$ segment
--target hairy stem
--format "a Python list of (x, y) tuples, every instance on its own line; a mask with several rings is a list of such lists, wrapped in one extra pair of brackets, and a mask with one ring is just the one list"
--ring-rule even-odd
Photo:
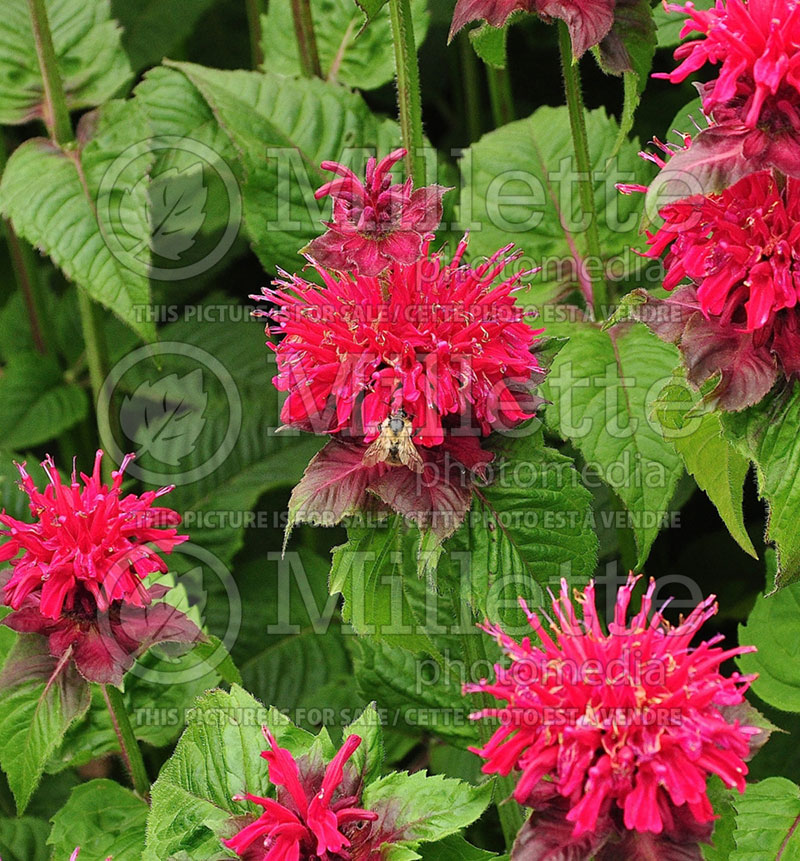
[(425, 184), (425, 169), (421, 98), (418, 61), (409, 0), (389, 0), (392, 32), (395, 54), (399, 115), (403, 144), (408, 152), (406, 159), (407, 172), (412, 178), (415, 186), (419, 187)]
[(310, 4), (310, 0), (291, 0), (295, 31), (302, 68), (306, 77), (322, 77), (322, 71), (316, 41)]
[(113, 727), (118, 739), (123, 760), (130, 775), (134, 789), (138, 795), (147, 800), (151, 787), (140, 748), (134, 734), (125, 706), (121, 692), (113, 684), (102, 685), (103, 696), (107, 706)]
[(499, 127), (513, 121), (515, 117), (514, 106), (509, 74), (507, 69), (498, 69), (487, 65), (486, 69), (493, 119), (495, 127)]
[(467, 32), (463, 32), (458, 36), (461, 59), (461, 72), (463, 84), (468, 139), (470, 143), (475, 141), (480, 137), (482, 122), (482, 109), (480, 91), (478, 60), (470, 43)]
[[(568, 111), (569, 115), (578, 176), (579, 193), (582, 210), (588, 221), (586, 235), (588, 255), (593, 266), (601, 266), (602, 260), (591, 165), (579, 68), (577, 64), (573, 62), (571, 41), (567, 27), (562, 21), (558, 21), (559, 45)], [(593, 293), (593, 308), (596, 319), (602, 319), (608, 304), (607, 284), (604, 277), (601, 273), (592, 283)]]
[(44, 120), (52, 140), (61, 146), (74, 142), (74, 134), (65, 97), (61, 76), (59, 71), (45, 4), (45, 0), (28, 0), (37, 54), (44, 85)]

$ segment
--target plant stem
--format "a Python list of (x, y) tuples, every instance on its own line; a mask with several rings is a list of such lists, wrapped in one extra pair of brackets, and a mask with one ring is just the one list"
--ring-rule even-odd
[[(99, 409), (99, 396), (109, 368), (106, 344), (99, 312), (99, 306), (94, 303), (82, 287), (77, 287), (80, 317), (86, 352), (86, 357), (93, 396), (100, 439), (107, 439), (111, 437), (110, 416)], [(110, 481), (113, 467), (109, 458), (104, 458), (102, 466), (105, 480)]]
[[(571, 41), (567, 27), (562, 21), (558, 21), (559, 46), (569, 115), (578, 175), (578, 184), (582, 210), (588, 221), (586, 232), (588, 255), (593, 266), (603, 266), (598, 228), (598, 223), (590, 158), (579, 67), (573, 62)], [(608, 296), (605, 278), (602, 273), (592, 282), (594, 319), (602, 319), (608, 304)]]
[(122, 695), (118, 688), (110, 684), (101, 686), (112, 724), (120, 744), (121, 754), (131, 778), (134, 789), (138, 795), (145, 799), (149, 797), (150, 783), (142, 755), (127, 713)]
[(263, 62), (264, 58), (261, 46), (261, 14), (262, 10), (260, 0), (245, 0), (247, 18), (251, 52), (251, 61), (253, 68), (259, 68)]
[[(511, 851), (517, 835), (524, 823), (524, 816), (521, 806), (511, 797), (515, 784), (514, 778), (510, 775), (505, 777), (499, 776), (495, 779), (494, 799), (503, 833), (507, 851)], [(473, 672), (476, 667), (490, 665), (485, 648), (484, 638), (474, 623), (467, 630), (463, 630), (461, 623), (464, 605), (459, 588), (453, 585), (451, 592), (453, 608), (453, 618), (459, 628), (464, 658), (466, 664), (468, 681), (472, 681)], [(492, 728), (484, 719), (476, 722), (482, 747), (488, 742), (492, 733)], [(490, 707), (490, 701), (486, 694), (475, 694), (481, 708)]]
[(478, 60), (470, 43), (468, 34), (465, 30), (458, 36), (461, 61), (461, 73), (464, 90), (465, 111), (467, 122), (467, 131), (469, 142), (475, 141), (480, 137), (482, 109), (479, 89), (480, 87), (478, 65)]
[(493, 119), (495, 127), (499, 127), (513, 121), (515, 117), (513, 98), (508, 70), (495, 68), (487, 65), (486, 69)]
[(55, 52), (45, 4), (45, 0), (28, 0), (38, 59), (43, 80), (45, 101), (44, 108), (44, 120), (52, 140), (62, 146), (74, 142), (74, 135)]
[(295, 31), (302, 68), (306, 77), (322, 77), (322, 73), (313, 24), (310, 4), (310, 0), (291, 0)]
[(389, 4), (396, 63), (396, 69), (399, 115), (403, 144), (408, 152), (406, 159), (407, 171), (417, 188), (425, 184), (425, 169), (421, 98), (418, 61), (409, 0), (389, 0)]

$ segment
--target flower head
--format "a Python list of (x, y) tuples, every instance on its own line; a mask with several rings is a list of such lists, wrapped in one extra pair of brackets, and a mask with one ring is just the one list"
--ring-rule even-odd
[(731, 657), (751, 650), (746, 647), (722, 649), (717, 636), (693, 648), (689, 645), (703, 623), (717, 611), (711, 596), (676, 627), (670, 627), (659, 610), (650, 617), (656, 584), (651, 583), (642, 600), (640, 612), (625, 622), (637, 576), (618, 591), (614, 616), (605, 632), (598, 619), (593, 583), (574, 598), (584, 610), (579, 620), (565, 580), (559, 597), (552, 600), (555, 620), (545, 627), (539, 616), (522, 605), (539, 642), (516, 642), (497, 627), (486, 626), (510, 660), (509, 667), (495, 666), (496, 680), (467, 686), (466, 691), (487, 693), (508, 705), (479, 712), (474, 718), (500, 718), (501, 724), (485, 747), (475, 751), (486, 760), (483, 771), (506, 775), (516, 769), (521, 773), (513, 796), (521, 803), (566, 805), (566, 816), (576, 840), (606, 827), (606, 818), (618, 816), (627, 831), (659, 833), (671, 829), (683, 814), (696, 824), (710, 821), (714, 814), (706, 793), (706, 777), (715, 773), (728, 786), (743, 792), (751, 737), (759, 731), (726, 718), (725, 709), (742, 703), (751, 677), (722, 677), (719, 666)]
[(181, 517), (171, 509), (155, 507), (153, 502), (172, 488), (123, 495), (121, 489), (124, 471), (132, 456), (127, 456), (112, 477), (111, 487), (102, 482), (100, 469), (103, 453), (98, 450), (91, 475), (73, 473), (69, 484), (63, 482), (50, 456), (41, 464), (50, 482), (44, 491), (39, 491), (23, 465), (18, 465), (21, 489), (28, 495), (33, 522), (28, 524), (2, 512), (0, 521), (6, 528), (0, 532), (9, 538), (0, 550), (0, 561), (11, 561), (11, 570), (3, 585), (3, 602), (14, 610), (2, 622), (16, 631), (47, 635), (53, 657), (71, 656), (81, 673), (90, 681), (119, 683), (136, 656), (158, 641), (193, 642), (202, 637), (200, 630), (181, 613), (166, 603), (153, 603), (168, 591), (160, 586), (146, 587), (143, 581), (150, 574), (168, 570), (160, 552), (168, 553), (188, 536), (176, 534)]
[(481, 19), (494, 27), (502, 27), (513, 12), (520, 11), (537, 14), (546, 20), (556, 18), (565, 21), (569, 28), (574, 54), (579, 57), (588, 49), (602, 41), (609, 33), (613, 25), (616, 0), (457, 0), (450, 32), (450, 39), (470, 21)]
[(438, 227), (442, 217), (442, 196), (447, 189), (437, 185), (413, 189), (411, 177), (404, 183), (392, 183), (391, 168), (407, 154), (405, 149), (397, 149), (377, 163), (375, 158), (369, 158), (366, 170), (366, 182), (362, 182), (350, 169), (336, 162), (322, 162), (322, 168), (336, 174), (337, 178), (320, 187), (314, 195), (318, 199), (327, 196), (333, 197), (333, 222), (327, 223), (328, 231), (308, 244), (307, 252), (321, 267), (346, 272), (356, 272), (366, 276), (377, 276), (394, 261), (407, 264), (413, 263), (421, 257), (425, 236)]
[(309, 763), (298, 763), (287, 749), (279, 747), (271, 732), (263, 728), (270, 749), (260, 754), (269, 763), (269, 781), (276, 789), (276, 799), (247, 794), (237, 796), (235, 800), (247, 800), (264, 809), (258, 818), (247, 823), (230, 839), (223, 840), (224, 845), (248, 861), (297, 861), (301, 859), (350, 859), (351, 836), (369, 826), (378, 819), (378, 814), (358, 807), (361, 788), (359, 775), (345, 773), (347, 762), (361, 743), (361, 738), (356, 735), (348, 736), (342, 747), (324, 770)]
[(667, 10), (686, 14), (688, 18), (681, 33), (682, 37), (697, 32), (706, 38), (684, 42), (675, 50), (675, 59), (682, 61), (674, 72), (660, 76), (679, 83), (707, 63), (721, 66), (719, 77), (703, 87), (704, 110), (720, 123), (735, 117), (748, 127), (767, 126), (776, 131), (788, 126), (795, 134), (800, 131), (800, 5), (794, 0), (718, 0), (713, 8), (706, 10), (696, 9), (692, 1), (682, 5), (666, 4)]
[(325, 284), (320, 286), (286, 274), (276, 289), (262, 292), (277, 308), (262, 313), (273, 321), (267, 330), (285, 337), (274, 346), (279, 372), (274, 381), (279, 390), (290, 392), (281, 415), (283, 423), (319, 433), (336, 434), (369, 442), (377, 437), (383, 421), (403, 410), (412, 425), (414, 442), (425, 447), (441, 445), (448, 425), (474, 427), (476, 435), (487, 434), (495, 427), (511, 427), (533, 415), (532, 383), (541, 373), (532, 349), (538, 333), (525, 323), (526, 312), (516, 305), (513, 293), (521, 273), (496, 283), (503, 268), (515, 258), (508, 246), (475, 268), (461, 263), (467, 244), (462, 240), (451, 263), (424, 246), (424, 258), (411, 265), (393, 261), (385, 278), (316, 269)]

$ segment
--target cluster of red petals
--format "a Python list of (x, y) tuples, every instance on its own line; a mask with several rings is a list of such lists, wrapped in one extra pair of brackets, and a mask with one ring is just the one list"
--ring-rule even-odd
[(574, 55), (579, 57), (591, 47), (601, 42), (609, 33), (614, 23), (615, 0), (457, 0), (450, 32), (450, 39), (468, 23), (475, 20), (484, 20), (493, 27), (502, 27), (513, 12), (520, 11), (536, 14), (546, 20), (556, 18), (564, 21), (569, 28)]
[(750, 740), (759, 730), (726, 719), (725, 708), (740, 705), (751, 679), (735, 674), (728, 679), (720, 674), (721, 663), (750, 649), (741, 647), (723, 650), (717, 636), (693, 648), (690, 644), (703, 623), (717, 611), (710, 596), (676, 627), (670, 627), (659, 610), (650, 617), (655, 586), (652, 582), (642, 600), (640, 612), (625, 622), (636, 578), (632, 576), (618, 592), (614, 617), (605, 632), (598, 619), (593, 583), (575, 597), (582, 608), (582, 619), (578, 618), (565, 581), (553, 604), (555, 619), (545, 626), (537, 614), (524, 608), (538, 644), (526, 637), (519, 644), (496, 627), (486, 626), (511, 662), (508, 667), (495, 666), (496, 680), (467, 686), (468, 692), (486, 692), (507, 705), (482, 711), (474, 718), (499, 718), (500, 726), (486, 745), (475, 752), (486, 759), (483, 771), (507, 775), (515, 769), (521, 773), (513, 796), (520, 802), (538, 806), (549, 800), (567, 804), (566, 820), (573, 825), (573, 837), (595, 833), (601, 820), (617, 811), (626, 830), (659, 834), (683, 814), (694, 823), (710, 822), (714, 814), (705, 789), (708, 776), (716, 773), (726, 785), (744, 791)]
[(336, 162), (322, 162), (322, 168), (334, 172), (338, 177), (320, 187), (314, 195), (318, 199), (329, 195), (333, 200), (332, 222), (327, 223), (328, 230), (309, 244), (306, 251), (321, 267), (339, 271), (357, 272), (366, 276), (377, 276), (394, 261), (410, 265), (421, 257), (425, 236), (437, 228), (442, 218), (442, 196), (447, 189), (437, 185), (413, 189), (411, 177), (404, 183), (392, 183), (391, 168), (406, 155), (406, 149), (397, 149), (377, 163), (375, 158), (369, 158), (366, 169), (366, 182), (362, 182), (349, 168)]
[(14, 610), (1, 623), (19, 632), (46, 635), (51, 653), (55, 658), (70, 657), (88, 681), (119, 684), (136, 657), (156, 642), (196, 642), (203, 635), (189, 619), (167, 603), (154, 603), (168, 591), (159, 585), (146, 587), (143, 580), (151, 574), (168, 570), (160, 553), (168, 553), (188, 536), (176, 534), (181, 517), (173, 510), (153, 505), (171, 487), (136, 495), (122, 493), (123, 473), (132, 456), (126, 456), (108, 487), (101, 479), (102, 452), (98, 452), (91, 475), (73, 473), (69, 483), (63, 482), (50, 456), (41, 464), (50, 481), (44, 491), (39, 491), (22, 464), (20, 488), (28, 495), (33, 522), (20, 521), (7, 514), (0, 513), (1, 533), (9, 538), (0, 550), (0, 558), (12, 564), (3, 586), (3, 602)]
[(675, 83), (682, 81), (706, 64), (721, 65), (719, 77), (703, 88), (704, 111), (720, 123), (735, 117), (750, 128), (765, 125), (774, 129), (787, 126), (800, 133), (800, 4), (793, 0), (718, 0), (710, 10), (697, 10), (692, 2), (681, 5), (666, 4), (667, 10), (688, 15), (681, 38), (696, 32), (706, 37), (685, 42), (675, 50), (675, 58), (682, 62), (672, 73), (659, 75)]
[(264, 733), (270, 748), (260, 755), (269, 763), (269, 781), (277, 789), (276, 799), (248, 794), (236, 796), (235, 800), (247, 800), (263, 808), (263, 814), (243, 827), (231, 838), (222, 843), (246, 861), (293, 861), (316, 858), (326, 861), (349, 861), (351, 841), (346, 833), (355, 825), (362, 826), (378, 820), (378, 814), (358, 808), (359, 797), (343, 789), (346, 763), (361, 743), (361, 737), (350, 735), (322, 774), (302, 773), (297, 762), (288, 750), (279, 747), (271, 733), (264, 727)]
[(539, 333), (525, 322), (526, 313), (516, 305), (513, 292), (522, 277), (520, 273), (497, 283), (500, 273), (515, 257), (507, 246), (476, 268), (461, 262), (468, 243), (463, 240), (450, 263), (431, 251), (426, 241), (422, 260), (410, 265), (394, 261), (382, 278), (328, 272), (318, 267), (323, 287), (287, 274), (275, 289), (263, 289), (263, 298), (277, 306), (262, 313), (273, 321), (267, 330), (285, 336), (274, 346), (279, 372), (274, 381), (279, 390), (290, 392), (281, 413), (283, 423), (318, 433), (336, 434), (369, 441), (377, 436), (379, 423), (402, 408), (412, 420), (416, 442), (424, 446), (441, 445), (448, 422), (471, 426), (484, 435), (498, 427), (512, 427), (531, 416), (531, 381), (541, 372), (531, 349)]

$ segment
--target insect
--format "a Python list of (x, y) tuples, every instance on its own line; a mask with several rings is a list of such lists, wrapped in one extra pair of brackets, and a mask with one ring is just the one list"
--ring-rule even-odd
[(405, 466), (417, 473), (422, 472), (424, 466), (422, 458), (416, 448), (412, 439), (413, 427), (412, 422), (406, 411), (401, 408), (387, 417), (379, 426), (379, 436), (365, 451), (362, 462), (366, 466), (373, 466), (382, 461), (393, 466)]

